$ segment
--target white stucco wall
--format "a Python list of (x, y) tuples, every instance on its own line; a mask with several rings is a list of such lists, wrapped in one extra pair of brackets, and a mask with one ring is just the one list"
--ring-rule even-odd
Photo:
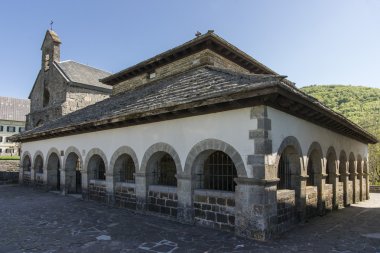
[(273, 152), (272, 156), (268, 159), (270, 164), (274, 164), (277, 152), (282, 142), (286, 137), (291, 136), (296, 137), (301, 147), (305, 163), (306, 161), (306, 157), (308, 153), (310, 146), (313, 142), (318, 142), (321, 146), (324, 158), (330, 146), (334, 147), (338, 160), (341, 150), (344, 150), (348, 158), (351, 151), (354, 154), (356, 159), (359, 154), (363, 159), (367, 157), (368, 151), (368, 146), (365, 144), (332, 131), (321, 127), (309, 122), (272, 108), (268, 107), (268, 118), (270, 118), (272, 127), (271, 133)]
[[(253, 130), (257, 128), (257, 119), (250, 119), (250, 108), (243, 108), (229, 111), (166, 121), (134, 126), (94, 132), (25, 143), (22, 144), (22, 152), (28, 151), (33, 156), (39, 150), (43, 153), (46, 161), (46, 156), (49, 150), (54, 147), (60, 151), (72, 146), (76, 147), (81, 153), (84, 161), (89, 150), (93, 148), (99, 148), (106, 154), (108, 165), (113, 154), (120, 146), (129, 146), (135, 151), (140, 166), (145, 152), (152, 145), (159, 142), (163, 142), (172, 146), (178, 154), (183, 168), (188, 154), (192, 147), (200, 141), (211, 138), (217, 139), (226, 142), (236, 149), (240, 154), (246, 166), (247, 155), (253, 155), (254, 149), (254, 141), (249, 139), (249, 130)], [(249, 176), (252, 173), (247, 172)]]

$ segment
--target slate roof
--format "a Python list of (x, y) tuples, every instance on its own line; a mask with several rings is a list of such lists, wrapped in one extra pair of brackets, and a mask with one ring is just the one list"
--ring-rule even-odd
[(26, 116), (30, 111), (30, 101), (27, 99), (22, 99), (7, 97), (0, 97), (0, 120), (18, 121), (25, 122), (26, 120)]
[(71, 82), (81, 84), (85, 84), (102, 88), (110, 89), (111, 91), (112, 87), (104, 84), (98, 80), (108, 76), (112, 74), (111, 73), (101, 70), (70, 60), (67, 61), (55, 62), (56, 66), (61, 70), (67, 79)]
[(264, 104), (301, 118), (336, 132), (358, 140), (364, 143), (377, 143), (378, 139), (344, 117), (325, 106), (317, 100), (294, 87), (290, 87), (285, 81), (285, 76), (261, 74), (245, 74), (211, 66), (202, 66), (159, 80), (155, 81), (128, 91), (114, 95), (109, 98), (69, 114), (38, 127), (14, 136), (13, 141), (19, 141), (43, 139), (105, 129), (146, 123), (196, 115), (200, 113), (209, 113)]
[(49, 130), (73, 126), (77, 126), (89, 122), (94, 122), (114, 117), (121, 116), (135, 115), (171, 106), (184, 104), (196, 101), (202, 101), (207, 99), (225, 96), (231, 93), (236, 93), (257, 87), (267, 82), (278, 82), (284, 76), (260, 75), (255, 75), (243, 74), (227, 70), (209, 66), (205, 66), (187, 71), (175, 76), (153, 82), (135, 89), (121, 93), (72, 113), (45, 124), (42, 126), (23, 133), (23, 135), (27, 135), (44, 132)]

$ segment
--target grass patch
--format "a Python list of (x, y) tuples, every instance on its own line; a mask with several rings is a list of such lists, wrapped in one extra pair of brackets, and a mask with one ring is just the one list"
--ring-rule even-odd
[(0, 160), (20, 160), (20, 157), (18, 156), (0, 156)]

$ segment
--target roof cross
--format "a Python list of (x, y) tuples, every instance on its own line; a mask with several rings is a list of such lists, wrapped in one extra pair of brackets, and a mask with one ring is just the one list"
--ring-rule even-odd
[(51, 20), (50, 25), (50, 30), (54, 30), (52, 28), (53, 26), (53, 22), (54, 24), (53, 20)]

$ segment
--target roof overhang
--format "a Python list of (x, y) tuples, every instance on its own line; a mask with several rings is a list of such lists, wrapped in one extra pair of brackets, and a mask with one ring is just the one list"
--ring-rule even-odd
[(23, 133), (25, 134), (13, 136), (12, 140), (19, 142), (27, 142), (78, 134), (130, 126), (175, 119), (224, 111), (260, 105), (266, 105), (321, 126), (337, 133), (367, 144), (369, 143), (373, 144), (378, 142), (375, 136), (367, 132), (341, 115), (329, 109), (315, 99), (296, 89), (290, 87), (279, 81), (274, 81), (259, 86), (254, 89), (241, 91), (238, 93), (232, 93), (219, 97), (215, 97), (178, 105), (174, 105), (140, 112), (114, 116), (100, 120), (85, 122), (81, 124), (73, 125), (68, 126), (31, 134)]

